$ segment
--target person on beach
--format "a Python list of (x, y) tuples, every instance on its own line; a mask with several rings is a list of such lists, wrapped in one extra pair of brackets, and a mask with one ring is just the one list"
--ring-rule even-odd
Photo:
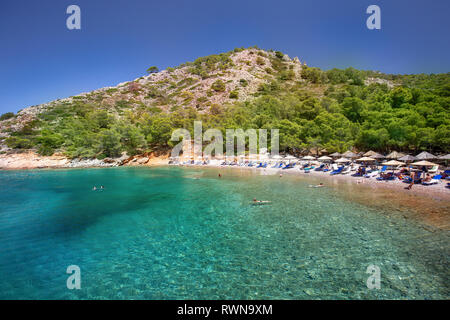
[(428, 174), (427, 172), (426, 177), (423, 181), (424, 182), (430, 182), (431, 181), (431, 177), (429, 173)]
[(410, 178), (411, 176), (411, 183), (404, 189), (410, 190), (414, 184), (415, 174), (415, 172), (411, 172)]

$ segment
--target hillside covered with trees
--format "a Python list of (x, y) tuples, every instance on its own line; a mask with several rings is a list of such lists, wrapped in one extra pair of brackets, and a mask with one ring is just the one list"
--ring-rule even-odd
[(280, 150), (296, 153), (312, 149), (342, 152), (352, 148), (363, 151), (371, 149), (383, 153), (393, 150), (416, 153), (422, 150), (439, 153), (450, 153), (450, 74), (390, 75), (372, 71), (362, 71), (351, 68), (324, 71), (301, 63), (298, 59), (291, 59), (279, 51), (266, 51), (253, 47), (210, 56), (159, 72), (157, 67), (148, 68), (149, 75), (130, 82), (23, 110), (16, 115), (9, 113), (0, 116), (1, 144), (6, 145), (3, 152), (32, 149), (43, 155), (62, 153), (71, 158), (95, 158), (116, 157), (126, 152), (129, 156), (146, 152), (169, 150), (173, 143), (169, 141), (174, 128), (186, 128), (193, 131), (193, 120), (202, 120), (204, 129), (215, 128), (224, 131), (228, 128), (278, 128), (280, 132)]

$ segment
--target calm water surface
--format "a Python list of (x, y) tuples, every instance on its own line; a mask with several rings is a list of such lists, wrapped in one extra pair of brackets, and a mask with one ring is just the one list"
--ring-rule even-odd
[[(128, 168), (10, 171), (0, 171), (0, 299), (424, 299), (449, 299), (449, 256), (448, 203), (439, 202), (428, 204), (431, 213), (422, 212), (389, 200), (386, 194), (375, 194), (368, 189), (342, 185), (313, 188), (308, 186), (316, 180), (302, 177), (254, 174), (250, 171), (226, 170), (220, 180), (217, 169), (161, 167), (157, 168)], [(82, 290), (68, 290), (66, 268), (71, 264), (81, 267)], [(381, 271), (381, 290), (368, 290), (366, 268), (372, 264), (379, 266)], [(271, 205), (253, 206), (250, 200), (254, 198), (273, 201)], [(432, 223), (419, 217), (434, 213), (441, 223)], [(105, 190), (91, 191), (94, 185), (105, 185)]]

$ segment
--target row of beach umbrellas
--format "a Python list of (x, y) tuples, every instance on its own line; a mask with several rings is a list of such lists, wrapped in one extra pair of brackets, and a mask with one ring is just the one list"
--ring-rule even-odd
[[(382, 159), (387, 159), (391, 161), (381, 163), (384, 165), (399, 165), (406, 164), (403, 162), (408, 162), (419, 161), (412, 164), (419, 165), (431, 166), (435, 164), (426, 160), (438, 159), (443, 160), (450, 160), (450, 154), (438, 157), (425, 151), (416, 156), (408, 155), (395, 151), (385, 156), (382, 155), (373, 151), (369, 151), (363, 154), (358, 154), (348, 151), (342, 154), (337, 152), (333, 153), (328, 156), (322, 156), (318, 158), (310, 155), (299, 158), (302, 160), (309, 160), (330, 161), (337, 158), (334, 162), (341, 163), (346, 163), (353, 160), (359, 162), (373, 162)], [(262, 155), (252, 154), (247, 156), (251, 159), (255, 159), (260, 158), (260, 159), (269, 158), (276, 160), (300, 160), (298, 158), (288, 154), (285, 157), (278, 155), (271, 156), (267, 153)], [(224, 156), (227, 158), (234, 158), (234, 156)], [(239, 157), (246, 157), (242, 155)]]
[[(389, 154), (385, 156), (382, 155), (373, 151), (369, 151), (363, 154), (363, 158), (380, 159), (391, 159), (403, 161), (429, 160), (435, 159), (446, 160), (450, 160), (450, 154), (444, 155), (439, 157), (432, 154), (426, 151), (422, 152), (416, 156), (408, 155), (395, 151), (394, 151)], [(350, 151), (341, 154), (337, 152), (329, 155), (335, 158), (337, 157), (352, 158), (357, 158), (361, 156)]]
[[(436, 164), (427, 160), (435, 159), (446, 160), (450, 160), (450, 154), (438, 157), (432, 154), (425, 151), (421, 153), (416, 156), (408, 155), (395, 151), (392, 152), (386, 156), (380, 154), (373, 151), (369, 151), (363, 154), (363, 157), (359, 158), (362, 154), (358, 154), (348, 151), (342, 154), (336, 152), (327, 156), (322, 156), (316, 160), (323, 161), (328, 161), (334, 159), (330, 157), (341, 157), (338, 159), (334, 160), (334, 162), (339, 163), (347, 163), (354, 159), (358, 162), (374, 162), (380, 159), (391, 159), (382, 163), (384, 165), (392, 166), (405, 165), (405, 162), (410, 162), (417, 161), (410, 165), (417, 166), (435, 166)], [(315, 160), (315, 157), (307, 156), (302, 158), (304, 160)]]

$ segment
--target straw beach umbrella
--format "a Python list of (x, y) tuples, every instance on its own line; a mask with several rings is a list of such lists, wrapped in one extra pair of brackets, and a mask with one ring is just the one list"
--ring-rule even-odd
[(393, 166), (406, 165), (404, 164), (406, 163), (395, 160), (389, 160), (391, 161), (383, 162), (382, 165)]
[(416, 156), (417, 159), (422, 160), (436, 159), (437, 157), (432, 154), (429, 153), (425, 151), (421, 153)]
[(443, 160), (447, 166), (448, 163), (448, 160), (450, 160), (450, 154), (446, 154), (448, 155), (443, 155), (438, 158), (439, 160)]
[(299, 160), (297, 158), (293, 156), (288, 154), (285, 158), (285, 159), (289, 161), (289, 163), (293, 160)]
[(395, 151), (392, 152), (385, 157), (388, 159), (398, 159), (405, 156), (405, 154)]
[(341, 156), (343, 155), (338, 152), (336, 152), (329, 155), (332, 157), (336, 157), (336, 158)]
[(317, 159), (320, 161), (328, 161), (332, 160), (332, 158), (327, 156), (323, 156)]
[(316, 158), (312, 156), (308, 156), (310, 155), (303, 157), (302, 160), (315, 160)]
[(407, 162), (411, 162), (417, 160), (417, 158), (413, 156), (409, 155), (405, 155), (407, 156), (404, 156), (398, 159), (398, 160)]
[(342, 155), (343, 157), (350, 158), (357, 158), (358, 156), (358, 155), (350, 151), (347, 151), (343, 154)]
[(375, 159), (370, 157), (363, 157), (358, 159), (355, 161), (362, 162), (368, 162), (375, 161)]
[(378, 159), (383, 159), (386, 157), (378, 153), (374, 153), (371, 157), (371, 158)]
[(377, 153), (371, 150), (363, 154), (364, 157), (370, 157), (375, 154)]
[(346, 158), (340, 158), (334, 161), (337, 163), (346, 163), (352, 161)]
[(424, 160), (420, 161), (410, 164), (413, 166), (436, 166), (437, 164)]

